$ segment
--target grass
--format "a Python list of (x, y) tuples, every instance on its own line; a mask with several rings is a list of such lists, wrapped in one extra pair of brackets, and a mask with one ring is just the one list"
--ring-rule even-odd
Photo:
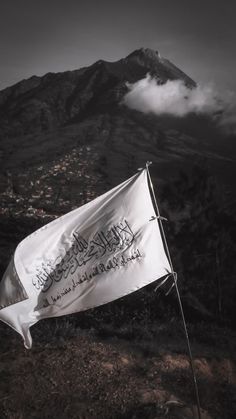
[[(43, 320), (32, 328), (33, 346), (31, 351), (24, 350), (21, 338), (4, 324), (0, 325), (1, 338), (0, 379), (0, 399), (1, 419), (21, 418), (25, 419), (52, 418), (62, 419), (73, 418), (152, 418), (177, 418), (174, 412), (165, 410), (165, 403), (172, 399), (180, 401), (191, 409), (194, 403), (194, 398), (185, 340), (181, 321), (174, 315), (165, 322), (151, 319), (148, 315), (133, 318), (125, 317), (125, 307), (120, 303), (112, 308), (109, 306), (67, 317)], [(236, 375), (235, 349), (236, 343), (235, 335), (231, 330), (211, 324), (199, 323), (194, 325), (188, 324), (193, 351), (202, 407), (211, 419), (234, 419), (236, 415), (236, 399), (235, 395)], [(120, 317), (118, 308), (122, 309)]]

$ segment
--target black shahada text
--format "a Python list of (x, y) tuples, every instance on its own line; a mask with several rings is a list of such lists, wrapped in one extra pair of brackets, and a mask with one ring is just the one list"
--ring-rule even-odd
[[(46, 292), (51, 288), (54, 283), (65, 282), (70, 278), (79, 278), (76, 283), (82, 283), (84, 278), (91, 279), (90, 275), (95, 276), (108, 271), (125, 265), (125, 258), (124, 253), (135, 243), (135, 234), (127, 220), (123, 220), (107, 229), (102, 229), (98, 231), (88, 240), (84, 237), (76, 230), (74, 231), (69, 245), (62, 246), (60, 253), (54, 260), (50, 259), (42, 262), (41, 265), (36, 267), (36, 272), (33, 277), (32, 282), (37, 291)], [(119, 260), (114, 256), (120, 253), (123, 255)], [(88, 275), (87, 268), (93, 266), (92, 270)], [(103, 263), (102, 261), (109, 259), (109, 262)], [(137, 250), (139, 257), (141, 257), (141, 253)], [(82, 275), (79, 274), (83, 271)]]
[(50, 296), (51, 303), (55, 303), (60, 300), (66, 295), (69, 294), (77, 289), (77, 287), (86, 282), (88, 283), (90, 281), (95, 277), (102, 274), (127, 265), (132, 261), (138, 260), (143, 257), (138, 249), (132, 251), (132, 253), (128, 256), (114, 257), (106, 262), (108, 263), (100, 263), (92, 268), (91, 270), (87, 271), (81, 275), (75, 275), (69, 285), (65, 286), (61, 289), (57, 290), (55, 294)]

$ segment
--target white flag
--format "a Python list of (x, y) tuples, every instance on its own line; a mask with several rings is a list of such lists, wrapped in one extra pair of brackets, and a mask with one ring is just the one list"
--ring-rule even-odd
[(32, 344), (29, 328), (42, 318), (55, 317), (77, 312), (107, 303), (133, 292), (167, 274), (172, 271), (165, 252), (149, 190), (146, 168), (126, 181), (92, 201), (44, 226), (26, 238), (19, 244), (0, 284), (0, 319), (6, 323), (23, 336), (25, 347), (30, 348)]

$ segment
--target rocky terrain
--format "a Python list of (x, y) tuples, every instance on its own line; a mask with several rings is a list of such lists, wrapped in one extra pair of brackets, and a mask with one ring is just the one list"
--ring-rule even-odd
[[(101, 319), (99, 309), (95, 309), (92, 315), (100, 318), (99, 322), (93, 321), (94, 327), (88, 328), (88, 322), (85, 329), (80, 327), (87, 318), (80, 313), (76, 316), (57, 320), (53, 319), (44, 321), (33, 329), (34, 344), (32, 350), (28, 351), (23, 348), (20, 338), (8, 329), (1, 326), (2, 337), (0, 367), (1, 374), (0, 385), (1, 418), (57, 418), (61, 419), (74, 418), (158, 419), (198, 419), (196, 403), (182, 326), (178, 321), (173, 319), (169, 324), (162, 321), (151, 324), (149, 320), (143, 322), (137, 319), (131, 323), (126, 323), (119, 327), (110, 326)], [(229, 337), (229, 331), (201, 325), (190, 329), (190, 336), (195, 336), (192, 346), (201, 404), (201, 419), (234, 419), (236, 410), (235, 386), (236, 382), (235, 335)]]

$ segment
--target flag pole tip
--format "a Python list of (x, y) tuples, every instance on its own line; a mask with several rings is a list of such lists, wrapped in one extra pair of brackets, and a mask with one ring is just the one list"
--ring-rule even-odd
[[(152, 163), (151, 161), (147, 161), (145, 165), (146, 170)], [(136, 170), (138, 171), (142, 171), (145, 169), (142, 167), (140, 167)]]

